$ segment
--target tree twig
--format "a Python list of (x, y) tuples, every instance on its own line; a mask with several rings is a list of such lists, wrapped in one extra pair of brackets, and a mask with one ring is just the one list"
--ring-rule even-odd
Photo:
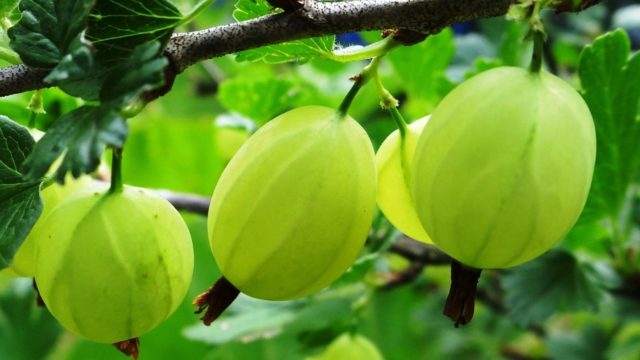
[[(205, 60), (241, 51), (294, 40), (325, 35), (368, 30), (403, 29), (429, 34), (436, 33), (445, 27), (454, 23), (503, 15), (515, 0), (358, 0), (335, 2), (325, 2), (314, 0), (307, 0), (304, 6), (296, 11), (270, 15), (242, 22), (213, 27), (205, 30), (174, 34), (167, 47), (165, 53), (170, 62), (168, 76), (174, 77), (193, 64)], [(47, 72), (22, 65), (0, 68), (0, 97), (37, 89), (47, 87), (43, 80)], [(567, 7), (562, 5), (573, 0), (563, 0), (556, 3), (556, 7), (565, 11), (578, 11), (584, 8)], [(587, 5), (591, 6), (600, 0), (589, 0)], [(155, 96), (165, 94), (171, 88), (167, 88)], [(167, 79), (168, 84), (173, 79)]]
[(424, 264), (435, 265), (447, 265), (451, 263), (451, 258), (433, 245), (425, 244), (406, 237), (402, 237), (392, 245), (389, 251), (404, 257), (411, 261), (420, 262)]
[(207, 216), (210, 203), (210, 199), (206, 197), (190, 194), (185, 194), (177, 193), (166, 190), (155, 190), (154, 192), (168, 201), (178, 210), (190, 212)]

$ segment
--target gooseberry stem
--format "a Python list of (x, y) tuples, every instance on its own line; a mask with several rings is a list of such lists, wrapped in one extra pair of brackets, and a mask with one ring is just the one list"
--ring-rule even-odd
[(344, 118), (347, 114), (348, 110), (352, 103), (359, 90), (363, 87), (366, 82), (363, 78), (361, 74), (355, 77), (353, 85), (343, 100), (338, 109), (338, 118), (340, 119)]
[(372, 58), (382, 56), (402, 44), (397, 41), (392, 36), (388, 36), (381, 40), (363, 47), (349, 47), (333, 51), (327, 55), (328, 59), (339, 62), (353, 62)]
[(542, 67), (543, 53), (543, 46), (546, 36), (543, 23), (540, 14), (541, 10), (549, 4), (550, 0), (535, 0), (529, 16), (529, 23), (530, 27), (528, 36), (531, 36), (533, 40), (533, 52), (530, 67), (530, 71), (533, 73), (539, 73)]
[(111, 186), (108, 193), (112, 194), (117, 192), (122, 191), (123, 186), (122, 179), (122, 148), (113, 148), (112, 151), (111, 179)]
[(36, 116), (37, 116), (36, 112), (32, 111), (31, 110), (30, 118), (28, 124), (28, 128), (32, 129), (35, 128), (36, 122)]
[(378, 67), (380, 61), (380, 57), (376, 57), (372, 59), (369, 65), (364, 68), (361, 73), (354, 77), (354, 83), (353, 85), (343, 100), (338, 109), (338, 118), (341, 119), (347, 115), (349, 107), (350, 107), (355, 97), (361, 88), (371, 79), (376, 77)]
[(406, 135), (408, 131), (408, 126), (404, 118), (400, 112), (397, 107), (392, 107), (388, 109), (396, 123), (397, 126), (400, 134), (401, 139), (404, 140)]
[(530, 66), (530, 71), (534, 73), (539, 73), (542, 67), (543, 53), (544, 34), (540, 31), (534, 30), (533, 33), (533, 51), (532, 58)]

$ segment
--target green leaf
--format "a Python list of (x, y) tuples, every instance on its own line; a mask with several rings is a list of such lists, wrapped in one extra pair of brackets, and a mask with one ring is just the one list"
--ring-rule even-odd
[[(108, 72), (100, 94), (100, 100), (104, 102), (111, 102), (117, 107), (122, 107), (128, 105), (144, 92), (152, 90), (164, 84), (164, 69), (169, 61), (162, 55), (162, 48), (160, 42), (155, 41), (138, 46), (129, 57), (120, 64)], [(136, 69), (136, 71), (131, 71), (131, 69)]]
[(74, 40), (71, 46), (70, 52), (64, 56), (57, 66), (44, 78), (45, 82), (59, 87), (64, 91), (72, 96), (81, 97), (88, 100), (97, 100), (101, 85), (104, 80), (105, 74), (94, 65), (95, 61), (92, 53), (89, 47), (83, 41), (81, 35)]
[(18, 6), (19, 0), (3, 0), (0, 4), (0, 19), (3, 18), (7, 18), (11, 17), (17, 6)]
[(290, 80), (270, 77), (265, 79), (255, 80), (237, 77), (227, 80), (221, 84), (219, 89), (218, 98), (222, 105), (229, 110), (239, 113), (261, 124), (262, 124), (299, 103), (306, 93), (301, 87), (301, 85)]
[(238, 0), (235, 5), (235, 8), (233, 12), (233, 16), (235, 20), (239, 22), (249, 20), (261, 16), (266, 15), (272, 12), (277, 12), (281, 10), (275, 9), (265, 0)]
[(271, 64), (295, 61), (303, 63), (315, 58), (329, 57), (334, 48), (335, 36), (326, 36), (281, 43), (277, 45), (268, 46), (255, 49), (247, 50), (238, 53), (236, 57), (237, 61), (263, 61)]
[(23, 62), (27, 65), (40, 68), (51, 69), (57, 65), (68, 52), (73, 41), (85, 28), (87, 17), (95, 0), (24, 0), (19, 3), (22, 16), (20, 20), (14, 27), (10, 28), (8, 34), (12, 41), (11, 46), (20, 56)]
[(630, 183), (637, 178), (640, 155), (640, 126), (638, 120), (638, 109), (640, 102), (640, 82), (631, 79), (640, 79), (640, 53), (630, 58), (630, 43), (625, 31), (618, 30), (599, 37), (594, 43), (584, 48), (580, 57), (579, 72), (584, 98), (589, 106), (595, 122), (597, 139), (597, 151), (595, 172), (590, 194), (583, 215), (582, 221), (595, 220), (605, 217), (616, 219), (622, 208)]
[(39, 194), (39, 188), (40, 182), (27, 180), (20, 174), (20, 169), (33, 148), (34, 141), (27, 129), (5, 117), (0, 115), (0, 269), (7, 267), (11, 262), (15, 253), (22, 242), (26, 237), (42, 211), (42, 205)]
[(636, 360), (639, 353), (640, 355), (640, 323), (634, 322), (630, 322), (618, 332), (616, 333), (611, 345), (607, 352), (607, 359), (626, 360)]
[(19, 19), (18, 0), (4, 0), (0, 2), (0, 62), (5, 61), (11, 64), (16, 64), (20, 63), (20, 59), (17, 53), (12, 50), (10, 46), (10, 40), (6, 31), (6, 27)]
[(125, 119), (110, 106), (84, 106), (64, 115), (49, 128), (45, 135), (36, 145), (33, 151), (24, 164), (24, 168), (30, 178), (37, 179), (45, 175), (51, 165), (64, 152), (64, 158), (56, 173), (57, 180), (62, 183), (67, 172), (71, 172), (74, 177), (94, 171), (99, 164), (105, 146), (122, 147), (128, 132)]
[(48, 311), (36, 305), (36, 294), (32, 286), (32, 279), (20, 279), (13, 282), (10, 287), (0, 294), (0, 339), (0, 353), (4, 359), (26, 360), (31, 359), (43, 359), (47, 357), (55, 346), (59, 337), (62, 333), (61, 327)]
[[(560, 333), (549, 337), (547, 341), (550, 358), (554, 359), (573, 360), (596, 360), (607, 359), (606, 352), (612, 342), (613, 332), (598, 324), (589, 324), (576, 333)], [(613, 359), (620, 360), (620, 358), (614, 357)], [(635, 358), (637, 359), (637, 353)]]
[(283, 327), (294, 320), (296, 316), (296, 304), (287, 302), (283, 303), (263, 303), (254, 301), (254, 306), (217, 320), (209, 328), (201, 324), (190, 327), (184, 332), (187, 339), (201, 341), (211, 344), (220, 344), (240, 339), (244, 337), (249, 337), (255, 339), (267, 334), (273, 335), (281, 332)]
[(419, 98), (428, 102), (433, 106), (438, 103), (442, 96), (436, 86), (441, 80), (454, 55), (455, 49), (452, 31), (446, 28), (439, 34), (429, 36), (426, 40), (419, 44), (413, 46), (400, 48), (387, 55), (397, 75), (401, 78), (408, 93), (409, 97)]
[[(138, 46), (132, 51), (127, 58), (122, 60), (117, 63), (109, 64), (102, 62), (95, 64), (93, 57), (86, 46), (79, 46), (73, 54), (67, 55), (59, 65), (49, 74), (45, 80), (62, 88), (67, 93), (89, 100), (100, 100), (104, 102), (110, 102), (117, 108), (129, 105), (143, 92), (159, 87), (164, 83), (164, 70), (168, 61), (162, 56), (160, 43), (155, 41)], [(137, 69), (131, 72), (130, 69)]]
[(21, 126), (4, 116), (0, 116), (0, 151), (0, 175), (4, 176), (6, 171), (18, 176), (18, 171), (26, 158), (33, 148), (34, 141), (27, 129)]
[(168, 0), (153, 0), (133, 1), (116, 0), (112, 1), (98, 1), (90, 14), (86, 37), (97, 49), (102, 61), (110, 61), (127, 58), (133, 49), (145, 43), (159, 41), (162, 48), (166, 45), (175, 27), (181, 22), (183, 18), (178, 9)]
[(500, 58), (505, 65), (510, 66), (522, 66), (523, 50), (527, 48), (523, 45), (523, 41), (525, 34), (526, 27), (521, 23), (513, 21), (508, 22), (508, 23), (502, 39), (499, 51), (500, 53)]
[(226, 315), (216, 321), (209, 327), (199, 324), (186, 329), (185, 336), (192, 340), (201, 341), (211, 344), (219, 344), (242, 340), (246, 341), (272, 337), (285, 332), (299, 334), (324, 328), (333, 324), (348, 320), (352, 312), (352, 298), (348, 296), (333, 296), (325, 299), (311, 299), (296, 301), (275, 303), (252, 300), (242, 297), (233, 306), (233, 314)]
[(554, 250), (533, 261), (507, 272), (503, 280), (503, 284), (506, 291), (506, 303), (510, 311), (512, 319), (517, 323), (524, 326), (536, 322), (543, 321), (551, 315), (560, 311), (596, 311), (604, 295), (604, 290), (601, 284), (604, 281), (597, 268), (590, 264), (580, 262), (570, 253), (564, 251)]
[[(318, 57), (327, 57), (333, 51), (335, 40), (335, 36), (319, 37), (292, 41), (239, 52), (235, 59), (239, 61), (263, 61), (267, 63), (279, 63), (295, 61), (302, 63)], [(272, 8), (266, 0), (239, 0), (236, 4), (236, 8), (233, 13), (234, 18), (239, 22), (249, 20), (261, 16), (280, 11)]]

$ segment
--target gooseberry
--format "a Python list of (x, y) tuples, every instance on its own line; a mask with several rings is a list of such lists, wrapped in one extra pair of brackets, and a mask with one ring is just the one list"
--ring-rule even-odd
[(174, 312), (184, 297), (191, 280), (193, 268), (193, 250), (188, 228), (177, 211), (167, 201), (152, 193), (139, 189), (126, 187), (121, 191), (110, 193), (98, 192), (80, 195), (57, 206), (45, 219), (40, 229), (42, 240), (36, 243), (36, 282), (46, 306), (61, 324), (75, 334), (97, 342), (114, 343), (137, 337), (152, 329)]
[(501, 67), (484, 72), (466, 81), (447, 95), (437, 107), (419, 139), (414, 157), (412, 190), (418, 216), (426, 231), (437, 246), (461, 263), (474, 268), (504, 268), (517, 265), (537, 257), (562, 239), (578, 219), (588, 196), (595, 163), (596, 143), (593, 120), (588, 107), (579, 94), (563, 80), (544, 71), (537, 73), (515, 67)]
[(409, 188), (411, 178), (410, 169), (418, 139), (429, 118), (427, 116), (408, 125), (404, 138), (400, 136), (399, 130), (394, 131), (383, 141), (376, 154), (377, 182), (377, 202), (380, 209), (387, 219), (401, 232), (414, 239), (428, 243), (432, 243), (417, 216)]
[(349, 116), (339, 116), (334, 109), (317, 106), (306, 106), (289, 111), (277, 117), (261, 128), (243, 144), (224, 171), (214, 191), (208, 221), (210, 244), (217, 264), (228, 281), (245, 294), (258, 298), (274, 300), (292, 299), (310, 294), (327, 286), (344, 272), (353, 262), (362, 248), (375, 212), (375, 168), (372, 144), (363, 128)]
[(331, 342), (324, 352), (317, 356), (309, 359), (310, 360), (383, 360), (383, 357), (379, 349), (367, 338), (358, 334), (344, 333)]

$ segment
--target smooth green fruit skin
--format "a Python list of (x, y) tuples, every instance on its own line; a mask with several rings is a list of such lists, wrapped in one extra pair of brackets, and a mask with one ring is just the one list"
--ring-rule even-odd
[(596, 149), (595, 129), (589, 109), (579, 94), (563, 80), (546, 72), (535, 74), (521, 68), (503, 67), (487, 71), (468, 80), (452, 91), (437, 107), (419, 139), (413, 165), (413, 191), (418, 215), (425, 229), (437, 246), (463, 264), (477, 268), (505, 268), (523, 263), (540, 255), (562, 239), (575, 223), (587, 199), (594, 168)]
[(140, 336), (152, 329), (169, 316), (184, 298), (192, 277), (193, 267), (193, 248), (188, 228), (177, 211), (164, 199), (140, 189), (125, 187), (122, 192), (106, 195), (100, 192), (81, 195), (56, 207), (45, 220), (40, 230), (46, 241), (39, 241), (36, 248), (36, 283), (47, 307), (57, 320), (70, 331), (80, 336), (97, 342), (112, 343)]
[(411, 167), (418, 139), (430, 116), (428, 116), (415, 121), (408, 126), (408, 130), (403, 141), (398, 130), (391, 133), (383, 142), (376, 153), (377, 187), (376, 195), (378, 206), (388, 220), (401, 232), (414, 239), (427, 243), (433, 243), (419, 221), (409, 189), (411, 178)]
[(41, 198), (43, 202), (43, 210), (38, 220), (30, 232), (17, 251), (9, 268), (14, 276), (23, 277), (34, 277), (35, 273), (35, 250), (36, 244), (39, 238), (37, 235), (43, 219), (61, 202), (77, 193), (84, 192), (89, 192), (104, 188), (101, 184), (93, 183), (89, 176), (83, 176), (78, 179), (72, 179), (70, 176), (63, 185), (55, 183), (41, 191)]
[(357, 334), (344, 333), (337, 338), (327, 347), (323, 353), (318, 356), (310, 358), (309, 360), (382, 360), (384, 359), (378, 348), (367, 338), (361, 335)]
[(362, 248), (375, 212), (375, 168), (372, 144), (363, 128), (349, 116), (337, 121), (335, 109), (317, 106), (308, 106), (295, 109), (277, 117), (261, 128), (244, 144), (225, 169), (214, 191), (208, 221), (209, 239), (215, 259), (224, 276), (236, 287), (247, 295), (261, 299), (280, 300), (301, 297), (322, 289), (339, 277), (353, 262)]

